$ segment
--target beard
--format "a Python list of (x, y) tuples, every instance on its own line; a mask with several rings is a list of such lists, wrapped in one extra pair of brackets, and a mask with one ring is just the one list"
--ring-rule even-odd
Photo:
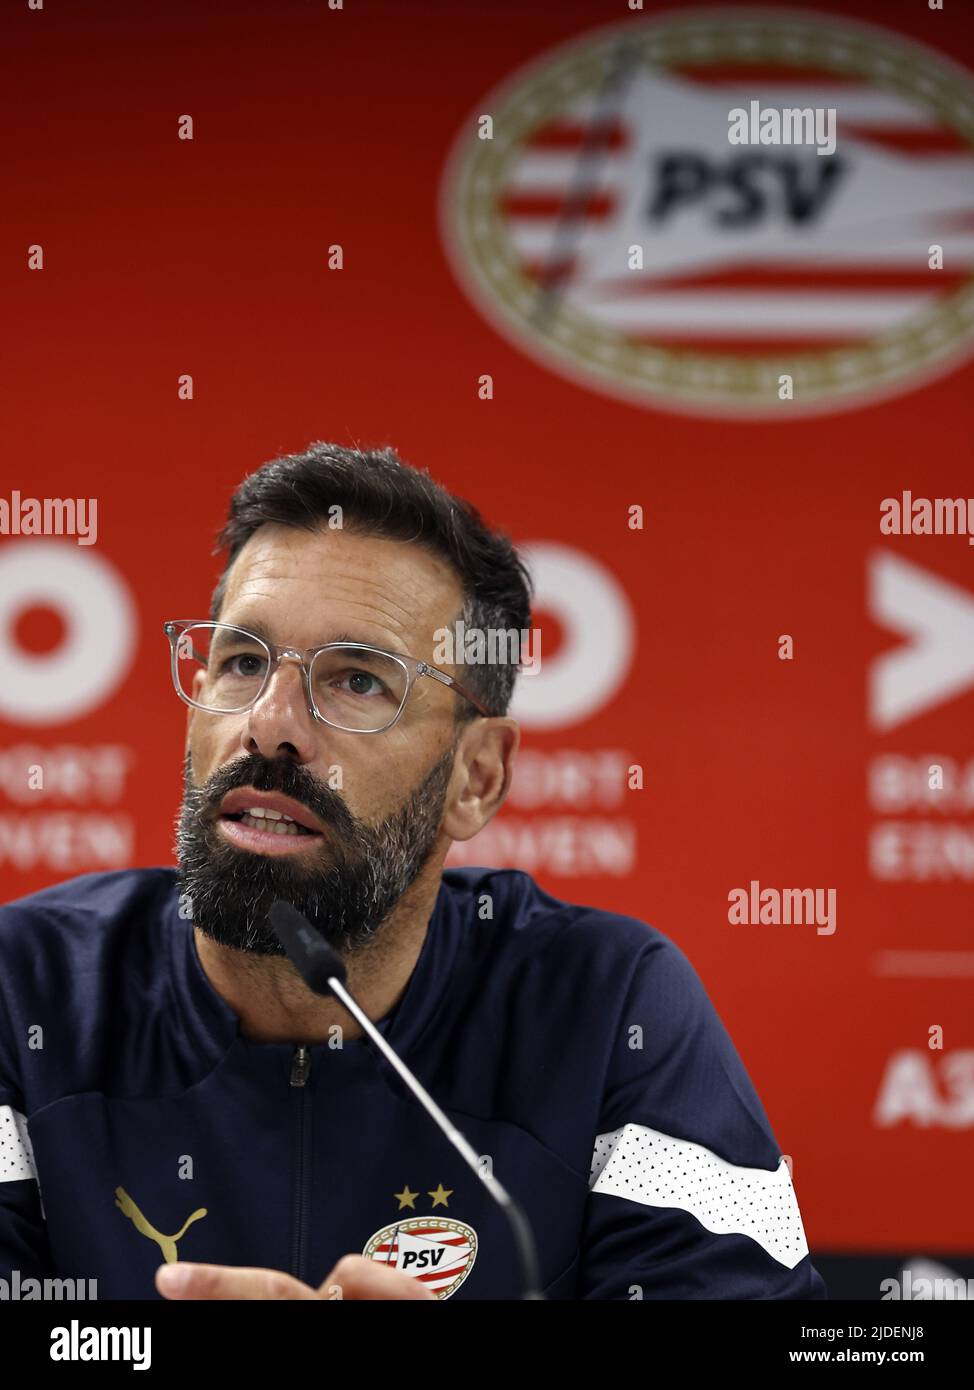
[[(280, 898), (295, 907), (332, 947), (344, 955), (368, 942), (427, 863), (437, 840), (453, 763), (455, 742), (402, 804), (375, 826), (354, 816), (338, 793), (292, 760), (249, 755), (226, 764), (201, 786), (193, 784), (190, 754), (185, 758), (183, 798), (177, 822), (175, 849), (179, 892), (187, 897), (193, 923), (216, 943), (260, 956), (287, 955), (266, 917), (273, 902)], [(296, 864), (290, 856), (266, 856), (230, 845), (215, 827), (221, 803), (229, 791), (242, 786), (285, 794), (307, 807), (328, 832), (317, 845), (317, 854), (331, 861), (314, 866)]]

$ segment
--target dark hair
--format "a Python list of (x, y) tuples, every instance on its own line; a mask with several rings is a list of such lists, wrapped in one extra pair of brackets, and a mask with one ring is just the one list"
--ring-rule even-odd
[[(228, 558), (211, 600), (211, 621), (219, 619), (225, 595), (229, 570), (240, 549), (259, 527), (270, 522), (312, 531), (328, 520), (330, 507), (342, 507), (342, 529), (417, 543), (447, 560), (460, 580), (463, 597), (462, 619), (467, 628), (521, 631), (530, 628), (532, 587), (529, 572), (507, 536), (488, 528), (473, 504), (448, 492), (426, 473), (403, 462), (392, 448), (362, 451), (320, 441), (312, 443), (305, 452), (273, 459), (245, 478), (232, 496), (228, 517), (217, 538), (217, 551), (227, 550)], [(518, 666), (504, 661), (472, 663), (461, 679), (494, 716), (507, 713)], [(458, 720), (474, 716), (477, 710), (467, 700), (456, 699)]]

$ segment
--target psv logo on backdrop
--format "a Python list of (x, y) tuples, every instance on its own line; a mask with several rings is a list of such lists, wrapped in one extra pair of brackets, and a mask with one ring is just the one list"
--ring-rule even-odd
[[(602, 28), (557, 49), (480, 99), (451, 152), (441, 191), (443, 235), (456, 275), (486, 317), (517, 344), (566, 377), (631, 401), (686, 412), (753, 417), (846, 409), (917, 386), (966, 359), (974, 343), (974, 92), (969, 75), (950, 60), (886, 29), (804, 10), (691, 10)], [(731, 143), (729, 112), (762, 109), (834, 111), (834, 152), (799, 143)], [(778, 382), (784, 373), (793, 379), (794, 399), (781, 403)]]

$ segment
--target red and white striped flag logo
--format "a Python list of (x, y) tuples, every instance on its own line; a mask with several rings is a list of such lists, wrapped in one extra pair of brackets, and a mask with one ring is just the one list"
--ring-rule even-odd
[(449, 1298), (465, 1280), (473, 1266), (477, 1251), (477, 1236), (472, 1227), (455, 1219), (425, 1216), (405, 1219), (389, 1224), (373, 1234), (363, 1248), (363, 1255), (417, 1279), (441, 1299)]
[[(779, 381), (790, 375), (795, 395), (783, 414), (852, 408), (918, 386), (968, 358), (974, 343), (974, 86), (969, 73), (945, 57), (882, 28), (796, 10), (693, 10), (599, 29), (544, 56), (481, 100), (454, 145), (443, 180), (441, 210), (444, 238), (455, 272), (480, 309), (506, 336), (562, 374), (613, 395), (660, 408), (722, 416), (782, 416)], [(728, 121), (734, 109), (834, 113), (835, 143), (831, 152), (809, 143), (731, 143)]]

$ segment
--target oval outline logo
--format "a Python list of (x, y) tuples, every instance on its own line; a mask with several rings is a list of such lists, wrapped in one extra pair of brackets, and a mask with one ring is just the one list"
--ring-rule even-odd
[[(366, 1242), (362, 1251), (362, 1255), (383, 1264), (390, 1261), (380, 1258), (380, 1250), (401, 1233), (409, 1235), (427, 1232), (432, 1228), (435, 1232), (448, 1231), (464, 1238), (469, 1243), (469, 1253), (465, 1263), (456, 1273), (450, 1283), (443, 1288), (432, 1290), (438, 1299), (443, 1300), (452, 1296), (465, 1280), (473, 1267), (478, 1249), (478, 1237), (473, 1228), (467, 1224), (454, 1218), (426, 1215), (392, 1222), (377, 1230)], [(419, 1271), (414, 1274), (411, 1270), (403, 1269), (410, 1277), (418, 1277)]]
[[(974, 353), (974, 273), (925, 312), (909, 318), (897, 331), (873, 334), (857, 346), (777, 353), (769, 358), (672, 351), (651, 345), (638, 347), (571, 310), (562, 309), (538, 328), (538, 285), (521, 271), (501, 210), (505, 177), (525, 138), (603, 82), (622, 45), (657, 67), (691, 62), (768, 61), (864, 79), (888, 91), (895, 88), (933, 112), (974, 150), (974, 93), (969, 72), (938, 51), (891, 29), (831, 14), (745, 7), (739, 10), (680, 10), (601, 26), (565, 41), (519, 68), (486, 93), (453, 141), (440, 183), (439, 212), (441, 239), (456, 280), (483, 317), (509, 342), (561, 376), (616, 399), (677, 414), (746, 419), (786, 419), (858, 409), (918, 388), (949, 373)], [(480, 141), (472, 131), (485, 111), (494, 117), (494, 139)], [(794, 398), (783, 405), (777, 398), (778, 377), (787, 371), (794, 379)]]

